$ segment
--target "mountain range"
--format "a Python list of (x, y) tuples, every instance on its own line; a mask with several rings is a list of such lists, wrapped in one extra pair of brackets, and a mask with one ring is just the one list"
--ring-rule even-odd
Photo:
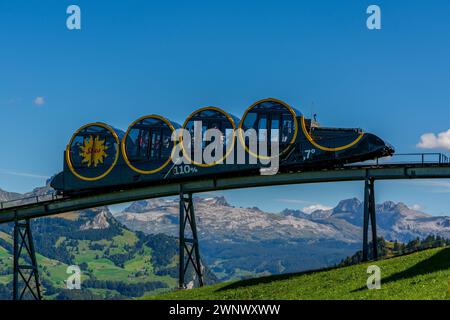
[[(306, 270), (332, 265), (361, 248), (363, 216), (363, 203), (355, 198), (340, 201), (335, 208), (327, 210), (318, 210), (308, 213), (298, 210), (286, 209), (279, 213), (264, 212), (256, 207), (249, 208), (232, 207), (223, 196), (210, 198), (194, 198), (194, 202), (202, 254), (206, 262), (221, 279)], [(450, 238), (450, 216), (433, 216), (410, 208), (404, 204), (387, 201), (376, 206), (378, 233), (388, 240), (406, 242), (418, 237), (423, 238), (431, 234)], [(114, 214), (116, 219), (133, 230), (138, 230), (148, 234), (162, 233), (174, 236), (178, 235), (178, 201), (174, 199), (155, 199), (135, 202), (121, 212)]]
[[(177, 238), (162, 234), (149, 235), (130, 230), (115, 219), (107, 207), (100, 207), (91, 209), (66, 213), (32, 220), (31, 225), (39, 268), (40, 281), (45, 299), (126, 299), (144, 296), (171, 290), (178, 284), (178, 243)], [(12, 295), (13, 239), (13, 223), (0, 224), (0, 299), (10, 299)], [(81, 290), (67, 290), (66, 281), (70, 275), (67, 270), (72, 264), (81, 268)], [(0, 191), (0, 196), (4, 201), (17, 199), (23, 195)], [(218, 279), (206, 268), (205, 283), (213, 283)], [(35, 190), (25, 196), (41, 194), (51, 191), (47, 186)], [(194, 281), (192, 268), (187, 271), (188, 286), (192, 286)]]
[[(265, 212), (256, 207), (244, 208), (230, 205), (224, 197), (214, 197), (204, 198), (194, 197), (194, 204), (200, 241), (200, 248), (203, 261), (212, 273), (209, 278), (222, 280), (300, 271), (331, 266), (360, 250), (362, 242), (363, 203), (357, 198), (342, 200), (332, 209), (309, 212), (287, 209), (277, 213)], [(154, 290), (168, 290), (176, 284), (176, 267), (179, 203), (177, 199), (164, 198), (132, 202), (124, 211), (111, 214), (107, 207), (63, 214), (52, 218), (35, 219), (33, 224), (37, 230), (46, 230), (47, 237), (37, 237), (37, 249), (45, 247), (40, 254), (63, 264), (86, 262), (92, 279), (98, 279), (98, 274), (108, 269), (106, 280), (115, 281), (115, 274), (120, 274), (119, 280), (128, 283), (144, 282), (143, 274), (152, 279), (160, 279), (158, 274), (167, 274), (169, 278), (164, 278), (162, 287)], [(433, 216), (410, 208), (404, 204), (387, 201), (376, 206), (378, 233), (387, 240), (406, 242), (416, 238), (424, 238), (431, 234), (450, 238), (450, 216)], [(137, 293), (113, 291), (101, 291), (91, 287), (91, 292), (113, 297), (132, 296), (139, 296), (142, 290)], [(74, 258), (66, 261), (57, 252), (62, 250), (61, 243), (66, 244)], [(15, 199), (25, 196), (0, 190), (1, 201)], [(11, 227), (7, 229), (3, 229), (0, 238), (7, 239), (0, 244), (5, 248), (5, 241), (10, 243)], [(51, 191), (47, 185), (25, 195), (44, 194)], [(106, 264), (98, 270), (95, 257), (101, 258)], [(133, 247), (142, 243), (149, 248), (135, 251)], [(170, 256), (168, 261), (151, 257)], [(0, 285), (2, 281), (2, 270), (0, 264)], [(87, 234), (96, 239), (85, 239)]]

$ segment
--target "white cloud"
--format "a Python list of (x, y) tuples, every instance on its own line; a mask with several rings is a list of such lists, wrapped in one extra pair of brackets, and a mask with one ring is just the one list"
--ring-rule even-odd
[(44, 105), (45, 103), (46, 102), (44, 97), (42, 96), (38, 96), (34, 99), (33, 103), (38, 106)]
[(417, 211), (421, 211), (425, 208), (419, 204), (411, 204), (413, 205), (409, 205), (408, 207), (413, 210)]
[(426, 133), (421, 136), (419, 142), (416, 146), (420, 148), (427, 149), (445, 149), (450, 150), (450, 129), (448, 130), (437, 134), (437, 135), (433, 133)]
[(281, 199), (276, 199), (276, 201), (282, 202), (290, 204), (303, 205), (308, 205), (300, 209), (304, 212), (309, 214), (317, 210), (328, 210), (334, 208), (319, 203), (315, 203), (311, 201), (308, 201), (299, 199), (279, 198)]
[(314, 204), (303, 208), (302, 207), (302, 211), (309, 214), (317, 210), (329, 210), (333, 208), (331, 207), (320, 204)]

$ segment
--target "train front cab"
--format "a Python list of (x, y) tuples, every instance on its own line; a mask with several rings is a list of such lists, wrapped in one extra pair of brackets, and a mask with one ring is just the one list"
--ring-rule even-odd
[[(279, 141), (279, 147), (278, 151), (280, 166), (289, 168), (319, 165), (319, 166), (364, 160), (393, 153), (393, 148), (373, 134), (365, 133), (359, 128), (333, 128), (320, 126), (315, 120), (307, 119), (300, 112), (284, 102), (273, 98), (268, 98), (254, 103), (245, 112), (239, 125), (239, 139), (249, 155), (261, 159), (268, 159), (274, 155), (270, 149), (271, 141)], [(256, 129), (258, 142), (257, 152), (250, 150), (248, 140), (243, 136), (243, 132), (249, 129)], [(274, 138), (272, 129), (278, 129), (278, 135)], [(264, 150), (260, 150), (261, 143), (266, 145)]]
[(394, 149), (374, 134), (368, 133), (359, 128), (344, 128), (322, 127), (315, 121), (301, 117), (300, 121), (302, 134), (301, 145), (303, 156), (303, 160), (306, 165), (341, 165), (346, 163), (357, 162), (390, 155), (394, 154)]

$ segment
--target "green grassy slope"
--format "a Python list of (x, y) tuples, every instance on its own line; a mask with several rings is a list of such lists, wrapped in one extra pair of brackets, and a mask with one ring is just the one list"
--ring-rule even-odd
[[(110, 241), (98, 241), (78, 240), (76, 248), (71, 248), (73, 252), (73, 264), (78, 265), (84, 262), (88, 265), (87, 270), (82, 271), (82, 285), (87, 278), (94, 278), (101, 281), (118, 282), (122, 282), (129, 285), (146, 283), (154, 281), (165, 283), (167, 288), (159, 288), (146, 292), (146, 294), (153, 294), (159, 292), (164, 292), (176, 286), (176, 279), (168, 275), (163, 275), (159, 276), (155, 274), (154, 266), (151, 261), (152, 251), (148, 246), (143, 245), (141, 250), (135, 253), (125, 261), (123, 266), (116, 265), (104, 252), (109, 249), (112, 253), (115, 250), (121, 250), (125, 253), (124, 245), (129, 244), (133, 244), (134, 240), (128, 243), (122, 244), (120, 238), (123, 236), (116, 236)], [(57, 290), (62, 289), (66, 287), (65, 282), (69, 275), (67, 271), (68, 264), (54, 259), (51, 259), (37, 252), (37, 257), (39, 268), (41, 281), (44, 281), (44, 295), (46, 299), (56, 298), (56, 294), (48, 294), (46, 289), (50, 285)], [(12, 281), (12, 254), (0, 246), (0, 284), (6, 285)], [(83, 289), (92, 292), (99, 298), (109, 298), (125, 296), (119, 292), (112, 289), (99, 289), (83, 286)], [(88, 247), (93, 243), (100, 243), (103, 242), (104, 248), (100, 250), (93, 250)]]
[[(427, 250), (399, 257), (374, 262), (364, 263), (347, 267), (295, 274), (266, 277), (234, 282), (229, 282), (197, 289), (173, 292), (149, 298), (156, 299), (248, 299), (450, 299), (449, 281), (450, 277), (450, 248), (440, 248)], [(367, 267), (374, 264), (381, 268), (381, 290), (367, 290), (366, 283), (368, 278)]]
[[(146, 295), (165, 292), (175, 287), (177, 282), (176, 275), (177, 270), (176, 261), (177, 240), (163, 235), (148, 236), (130, 231), (111, 219), (109, 229), (80, 231), (78, 226), (82, 223), (76, 219), (70, 220), (59, 218), (48, 218), (33, 222), (36, 253), (39, 269), (39, 274), (45, 299), (62, 298), (76, 299), (101, 298), (134, 298)], [(13, 264), (12, 251), (12, 226), (2, 226), (6, 231), (0, 231), (0, 299), (7, 299), (11, 297), (12, 268)], [(68, 277), (67, 269), (68, 265), (78, 265), (81, 269), (81, 282), (82, 288), (79, 292), (65, 290)]]

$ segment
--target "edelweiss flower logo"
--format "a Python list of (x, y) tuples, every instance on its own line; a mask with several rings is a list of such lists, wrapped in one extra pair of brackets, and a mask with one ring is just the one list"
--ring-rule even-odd
[(105, 151), (109, 148), (105, 144), (105, 140), (100, 140), (100, 136), (96, 136), (94, 140), (92, 135), (87, 139), (85, 139), (83, 145), (79, 147), (81, 151), (79, 155), (83, 158), (82, 163), (84, 164), (86, 163), (88, 167), (92, 166), (97, 167), (98, 165), (103, 163), (105, 158), (107, 157), (107, 153)]

